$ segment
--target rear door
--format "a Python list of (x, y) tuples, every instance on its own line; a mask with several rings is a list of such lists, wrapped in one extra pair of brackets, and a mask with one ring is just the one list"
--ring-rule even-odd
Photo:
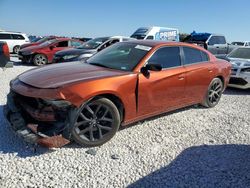
[(164, 68), (160, 71), (150, 71), (148, 77), (143, 74), (139, 74), (138, 99), (138, 110), (139, 116), (147, 115), (161, 112), (172, 109), (178, 106), (183, 104), (185, 101), (185, 84), (186, 80), (185, 75), (185, 68), (181, 65), (180, 47), (162, 47), (155, 52), (147, 62), (147, 63), (152, 64), (160, 64)]
[(205, 94), (211, 81), (214, 77), (215, 71), (214, 65), (213, 63), (209, 61), (209, 58), (207, 54), (203, 51), (201, 51), (197, 49), (189, 47), (182, 47), (184, 59), (184, 66), (186, 69), (186, 97), (187, 99), (190, 103), (202, 101)]

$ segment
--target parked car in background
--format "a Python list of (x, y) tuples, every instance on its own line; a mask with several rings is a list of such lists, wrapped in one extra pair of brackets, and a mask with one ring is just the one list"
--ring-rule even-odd
[(217, 105), (223, 92), (229, 81), (231, 66), (227, 61), (218, 59), (203, 48), (186, 43), (151, 41), (153, 40), (137, 40), (117, 43), (96, 54), (84, 62), (76, 62), (50, 65), (28, 71), (20, 75), (10, 82), (11, 91), (8, 97), (5, 113), (12, 127), (24, 139), (51, 147), (59, 147), (73, 140), (82, 145), (87, 147), (102, 145), (113, 137), (120, 127), (169, 111), (195, 104), (201, 104), (207, 107), (213, 107)]
[(19, 50), (21, 45), (31, 42), (30, 41), (28, 37), (25, 33), (18, 32), (4, 31), (0, 31), (0, 41), (2, 41), (6, 42), (9, 48), (10, 53), (14, 53), (17, 54)]
[(97, 38), (90, 40), (82, 45), (74, 49), (68, 49), (57, 52), (54, 57), (53, 62), (65, 62), (76, 61), (86, 59), (90, 57), (94, 54), (104, 49), (109, 46), (118, 42), (126, 41), (135, 40), (135, 39), (127, 37), (119, 36), (114, 36), (112, 37), (103, 37)]
[(36, 41), (35, 41), (21, 45), (20, 48), (21, 49), (32, 46), (35, 46), (40, 44), (49, 40), (52, 40), (60, 37), (52, 36), (48, 36), (46, 37), (41, 38)]
[(241, 47), (234, 49), (232, 52), (225, 57), (222, 57), (222, 59), (224, 59), (228, 61), (232, 64), (232, 68), (230, 80), (228, 86), (242, 89), (246, 89), (250, 88), (250, 47)]
[(44, 38), (40, 36), (30, 35), (28, 37), (31, 43), (32, 42), (36, 42), (42, 38)]
[(84, 43), (83, 42), (78, 40), (66, 38), (58, 38), (51, 40), (47, 40), (47, 41), (35, 46), (32, 46), (21, 49), (18, 54), (21, 61), (25, 63), (33, 63), (33, 64), (38, 66), (47, 64), (48, 63), (52, 63), (53, 57), (55, 53), (61, 50), (72, 48), (74, 48), (79, 46)]
[(193, 32), (182, 41), (184, 42), (196, 44), (203, 47), (209, 51), (217, 57), (218, 56), (223, 56), (229, 54), (236, 46), (228, 44), (224, 35), (208, 33), (199, 33)]
[(76, 39), (82, 41), (82, 42), (86, 42), (92, 39), (93, 38), (88, 38), (84, 37), (80, 38), (76, 37), (72, 37), (72, 39)]
[(0, 68), (2, 68), (6, 66), (6, 65), (10, 60), (10, 55), (8, 46), (6, 42), (0, 42)]
[(179, 41), (179, 30), (175, 28), (159, 27), (154, 26), (152, 27), (141, 27), (136, 30), (131, 36), (131, 38), (134, 38), (144, 40), (156, 40), (173, 41)]
[(250, 46), (250, 42), (249, 41), (241, 42), (237, 41), (239, 42), (234, 42), (230, 43), (233, 45), (240, 46)]

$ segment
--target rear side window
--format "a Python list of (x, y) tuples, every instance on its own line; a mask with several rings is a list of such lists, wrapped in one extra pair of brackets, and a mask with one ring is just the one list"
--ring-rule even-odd
[(10, 34), (0, 34), (0, 39), (12, 39)]
[(82, 43), (81, 43), (77, 41), (71, 41), (71, 46), (75, 47), (79, 47)]
[(179, 47), (164, 47), (159, 49), (152, 55), (152, 56), (148, 61), (149, 64), (159, 64), (163, 67), (161, 68), (169, 68), (174, 67), (181, 66), (180, 50)]
[(21, 40), (25, 39), (22, 35), (14, 34), (12, 34), (12, 38), (17, 40)]
[(204, 52), (193, 48), (187, 47), (183, 47), (184, 57), (184, 63), (185, 65), (197, 63), (205, 61), (208, 61), (208, 55)]

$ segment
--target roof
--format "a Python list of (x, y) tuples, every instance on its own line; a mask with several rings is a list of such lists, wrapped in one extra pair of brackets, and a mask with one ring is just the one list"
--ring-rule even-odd
[(169, 46), (177, 46), (181, 45), (188, 46), (197, 46), (192, 44), (180, 42), (176, 42), (170, 41), (172, 42), (165, 41), (149, 40), (133, 40), (131, 41), (127, 41), (128, 43), (132, 43), (140, 45), (144, 45), (148, 46), (153, 47), (164, 45)]
[(123, 36), (112, 36), (110, 37), (108, 38), (129, 38), (131, 37)]
[(21, 32), (8, 31), (0, 30), (0, 33), (4, 33), (13, 34), (26, 34)]

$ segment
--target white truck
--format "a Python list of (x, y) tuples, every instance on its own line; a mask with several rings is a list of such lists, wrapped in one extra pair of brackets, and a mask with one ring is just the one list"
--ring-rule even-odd
[(179, 30), (175, 28), (171, 28), (163, 27), (151, 26), (153, 27), (141, 27), (136, 30), (131, 36), (131, 38), (134, 38), (144, 40), (156, 40), (173, 41), (179, 41)]

